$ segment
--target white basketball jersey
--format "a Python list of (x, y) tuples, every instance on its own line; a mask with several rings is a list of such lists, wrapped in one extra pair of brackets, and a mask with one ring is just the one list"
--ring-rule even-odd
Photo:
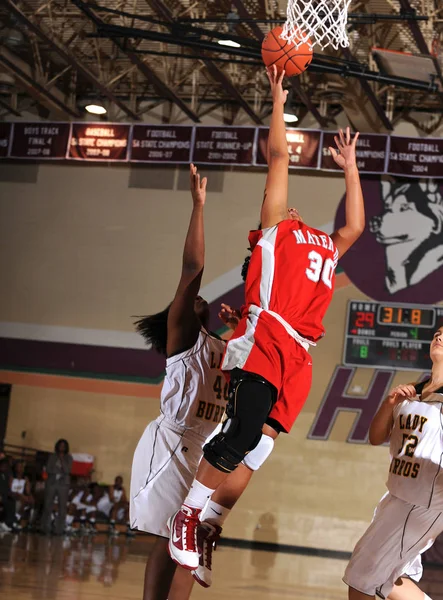
[(14, 478), (12, 481), (11, 488), (11, 492), (14, 493), (20, 494), (24, 494), (25, 489), (26, 481), (25, 479), (20, 479)]
[(170, 420), (178, 426), (189, 429), (205, 438), (209, 436), (220, 422), (224, 413), (228, 396), (228, 385), (220, 369), (225, 342), (212, 336), (202, 328), (194, 346), (188, 350), (167, 359), (166, 366), (166, 374), (161, 394), (161, 412)]
[(395, 496), (411, 504), (434, 509), (443, 509), (443, 388), (428, 396), (423, 402), (419, 399), (425, 383), (416, 386), (418, 396), (413, 400), (407, 400), (398, 405), (394, 411), (394, 424), (390, 441), (391, 462), (387, 486), (390, 492)]
[(117, 503), (120, 502), (121, 499), (123, 494), (123, 489), (121, 489), (119, 490), (114, 488), (113, 493), (113, 502)]

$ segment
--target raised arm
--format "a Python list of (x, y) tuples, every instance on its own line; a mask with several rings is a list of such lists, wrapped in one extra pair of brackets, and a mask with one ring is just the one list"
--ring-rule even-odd
[(287, 218), (288, 198), (288, 176), (289, 156), (286, 137), (286, 130), (283, 116), (285, 104), (288, 92), (283, 90), (282, 84), (285, 71), (278, 72), (276, 66), (266, 69), (271, 86), (273, 102), (273, 107), (267, 149), (268, 172), (261, 212), (261, 222), (262, 228), (272, 227)]
[(410, 384), (405, 385), (399, 385), (392, 390), (383, 402), (373, 420), (370, 427), (369, 434), (369, 440), (372, 445), (379, 445), (385, 443), (390, 436), (394, 423), (394, 410), (397, 405), (407, 399), (415, 397), (416, 393), (415, 387)]
[(167, 355), (171, 356), (191, 347), (195, 344), (200, 330), (200, 323), (194, 309), (195, 301), (199, 291), (204, 267), (204, 257), (205, 251), (203, 210), (206, 198), (206, 191), (207, 179), (200, 180), (200, 176), (197, 172), (197, 168), (190, 164), (190, 184), (193, 202), (193, 208), (184, 248), (181, 278), (173, 301), (169, 310), (167, 325)]
[(334, 137), (338, 149), (329, 148), (335, 161), (345, 171), (346, 193), (346, 202), (345, 206), (346, 216), (346, 224), (332, 234), (332, 238), (339, 252), (339, 256), (343, 256), (348, 249), (353, 245), (364, 231), (365, 223), (365, 218), (364, 203), (359, 174), (356, 161), (356, 143), (360, 133), (356, 133), (351, 141), (350, 127), (346, 127), (346, 136), (341, 129), (338, 136)]

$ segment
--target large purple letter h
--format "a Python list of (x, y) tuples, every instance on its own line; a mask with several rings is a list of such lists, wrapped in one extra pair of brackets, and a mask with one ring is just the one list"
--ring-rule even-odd
[(358, 416), (347, 439), (348, 442), (363, 443), (367, 441), (370, 425), (385, 395), (395, 372), (391, 370), (376, 370), (370, 383), (368, 393), (364, 396), (350, 396), (346, 392), (356, 369), (337, 366), (324, 397), (308, 437), (310, 439), (327, 440), (333, 427), (338, 414), (342, 411), (356, 412)]

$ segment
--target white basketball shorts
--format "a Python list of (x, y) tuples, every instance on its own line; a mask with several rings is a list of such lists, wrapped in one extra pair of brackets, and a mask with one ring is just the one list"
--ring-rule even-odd
[(135, 450), (132, 467), (130, 494), (130, 518), (131, 528), (168, 538), (167, 520), (179, 509), (189, 490), (194, 478), (203, 453), (202, 449), (206, 440), (188, 430), (184, 432), (162, 416), (147, 426)]
[(422, 574), (420, 555), (433, 544), (436, 538), (443, 530), (443, 512), (409, 504), (387, 492), (378, 505), (371, 524), (356, 546), (342, 580), (349, 586), (369, 596), (376, 595), (383, 599), (388, 597), (398, 578), (405, 575), (418, 582)]
[(108, 494), (106, 494), (100, 498), (97, 503), (97, 510), (102, 513), (106, 515), (109, 518), (113, 505), (113, 504), (110, 500)]

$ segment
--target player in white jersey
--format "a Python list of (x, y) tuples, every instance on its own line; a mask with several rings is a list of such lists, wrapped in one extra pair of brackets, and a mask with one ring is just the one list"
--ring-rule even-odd
[(14, 466), (14, 474), (10, 486), (11, 497), (15, 499), (15, 504), (16, 518), (18, 522), (15, 527), (17, 530), (20, 526), (20, 521), (26, 518), (28, 522), (32, 520), (33, 515), (34, 499), (31, 492), (31, 484), (28, 477), (24, 476), (25, 469), (25, 465), (23, 461), (18, 461)]
[(389, 598), (393, 600), (424, 600), (429, 599), (414, 582), (418, 582), (422, 576), (421, 554), (430, 547), (443, 531), (443, 326), (435, 334), (430, 347), (430, 356), (433, 363), (431, 377), (428, 381), (415, 385), (400, 385), (393, 389), (384, 401), (371, 425), (369, 439), (372, 444), (379, 445), (390, 439), (391, 462), (387, 484), (388, 492), (381, 500), (375, 512), (371, 525), (357, 544), (345, 573), (344, 580), (349, 587), (349, 600), (363, 600), (369, 598)]
[(195, 166), (191, 165), (190, 175), (193, 209), (185, 244), (181, 277), (174, 299), (169, 307), (161, 313), (137, 320), (137, 329), (155, 349), (166, 356), (166, 374), (161, 394), (160, 416), (147, 426), (134, 453), (130, 492), (130, 520), (132, 528), (154, 534), (157, 538), (146, 568), (143, 600), (181, 600), (189, 595), (193, 581), (191, 574), (179, 568), (175, 577), (176, 564), (169, 558), (167, 518), (179, 508), (190, 487), (202, 455), (204, 443), (220, 422), (224, 413), (227, 397), (227, 386), (220, 371), (225, 342), (208, 332), (209, 311), (207, 302), (198, 295), (204, 266), (204, 238), (203, 209), (206, 197), (206, 177), (201, 182)]

